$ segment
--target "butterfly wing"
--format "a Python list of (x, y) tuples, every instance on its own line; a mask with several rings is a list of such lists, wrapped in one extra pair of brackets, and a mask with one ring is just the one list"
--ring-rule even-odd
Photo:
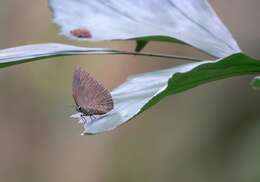
[(73, 88), (73, 97), (76, 103), (81, 109), (84, 114), (88, 115), (92, 115), (104, 114), (108, 112), (113, 109), (113, 102), (112, 97), (109, 91), (99, 83), (88, 73), (83, 69), (79, 67), (76, 69), (74, 73), (72, 86)]

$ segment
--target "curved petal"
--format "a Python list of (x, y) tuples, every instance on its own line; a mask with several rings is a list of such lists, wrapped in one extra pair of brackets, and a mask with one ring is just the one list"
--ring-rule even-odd
[(88, 117), (83, 117), (78, 114), (71, 116), (79, 119), (84, 125), (85, 130), (83, 134), (95, 134), (111, 130), (125, 123), (151, 106), (158, 102), (163, 98), (169, 95), (178, 93), (210, 81), (221, 79), (233, 76), (246, 74), (259, 73), (260, 71), (260, 61), (251, 58), (241, 53), (239, 54), (235, 54), (219, 60), (211, 61), (205, 61), (197, 63), (192, 63), (179, 66), (168, 69), (147, 73), (131, 77), (123, 84), (111, 92), (114, 102), (114, 109), (107, 114), (90, 121)]
[(52, 43), (45, 43), (41, 44), (34, 44), (21, 46), (10, 48), (0, 50), (0, 68), (28, 62), (42, 59), (52, 57), (62, 56), (77, 55), (93, 55), (108, 54), (121, 55), (119, 54), (128, 55), (143, 56), (167, 58), (183, 60), (190, 61), (201, 61), (201, 60), (193, 58), (180, 56), (170, 55), (159, 54), (145, 53), (140, 53), (111, 49), (101, 48), (97, 48), (81, 47), (64, 44)]
[(49, 0), (50, 6), (53, 11), (53, 16), (54, 22), (60, 26), (62, 34), (68, 37), (77, 39), (97, 41), (107, 40), (130, 39), (151, 36), (162, 36), (171, 37), (187, 43), (210, 54), (220, 58), (240, 51), (240, 49), (230, 33), (217, 16), (209, 4), (207, 0), (143, 0), (139, 1), (127, 0), (65, 0)]
[(11, 48), (3, 49), (0, 50), (0, 68), (9, 66), (23, 63), (50, 57), (59, 56), (87, 54), (91, 55), (98, 54), (115, 54), (123, 52), (124, 51), (119, 51), (110, 49), (100, 48), (93, 48), (81, 47), (63, 44), (53, 43), (46, 43), (42, 44), (33, 44), (15, 47)]

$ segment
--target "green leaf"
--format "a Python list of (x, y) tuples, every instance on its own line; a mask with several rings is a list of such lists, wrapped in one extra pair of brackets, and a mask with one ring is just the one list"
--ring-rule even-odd
[(139, 52), (151, 41), (163, 42), (174, 43), (176, 43), (188, 45), (183, 42), (173, 38), (164, 36), (144, 36), (146, 37), (142, 37), (133, 39), (131, 40), (136, 40), (136, 43), (137, 45), (135, 49), (135, 52)]
[(142, 49), (148, 44), (148, 41), (144, 41), (138, 40), (137, 39), (136, 44), (135, 52), (139, 52), (143, 50)]
[(238, 76), (259, 73), (260, 71), (260, 61), (252, 58), (242, 53), (238, 53), (240, 54), (235, 54), (223, 59), (221, 59), (218, 61), (205, 63), (200, 65), (196, 67), (190, 71), (183, 73), (177, 73), (169, 79), (167, 89), (166, 89), (151, 100), (143, 109), (144, 110), (155, 104), (160, 101), (164, 97), (182, 92), (195, 87), (209, 82), (227, 78), (235, 76)]
[(199, 60), (187, 57), (176, 56), (172, 55), (155, 54), (147, 53), (140, 53), (125, 51), (117, 50), (102, 48), (93, 48), (73, 46), (64, 44), (50, 43), (44, 44), (35, 44), (22, 46), (0, 50), (0, 68), (2, 68), (14, 65), (33, 61), (40, 60), (46, 58), (61, 56), (78, 55), (89, 55), (112, 54), (121, 54), (128, 55), (143, 56), (156, 57), (167, 58), (191, 61), (195, 61), (196, 62), (201, 60)]
[(54, 57), (59, 56), (65, 56), (72, 55), (87, 54), (91, 55), (96, 54), (117, 54), (121, 51), (111, 50), (113, 49), (97, 48), (86, 48), (62, 44), (52, 43), (48, 43), (44, 44), (35, 44), (22, 46), (0, 50), (0, 68), (2, 68), (18, 64), (39, 60), (46, 58)]
[(86, 117), (83, 122), (81, 115), (77, 114), (71, 116), (78, 119), (84, 124), (85, 129), (83, 134), (95, 134), (111, 130), (127, 122), (137, 115), (149, 108), (163, 99), (164, 97), (176, 94), (206, 83), (235, 76), (237, 76), (260, 73), (260, 61), (247, 56), (241, 53), (238, 53), (225, 58), (214, 61), (202, 61), (204, 62), (186, 64), (168, 69), (152, 72), (130, 77), (126, 82), (111, 92), (114, 102), (114, 109), (110, 112), (98, 118), (92, 122), (84, 122)]
[(255, 77), (252, 81), (252, 87), (257, 90), (259, 90), (260, 88), (260, 76)]

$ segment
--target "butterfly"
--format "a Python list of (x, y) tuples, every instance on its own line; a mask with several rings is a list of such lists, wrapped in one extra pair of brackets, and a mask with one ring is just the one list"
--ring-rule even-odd
[(112, 110), (114, 105), (112, 97), (109, 91), (102, 85), (92, 77), (83, 69), (79, 67), (77, 67), (74, 72), (72, 84), (72, 87), (73, 97), (76, 104), (76, 110), (81, 113), (82, 113), (82, 116), (89, 116), (100, 115), (106, 114), (108, 112)]

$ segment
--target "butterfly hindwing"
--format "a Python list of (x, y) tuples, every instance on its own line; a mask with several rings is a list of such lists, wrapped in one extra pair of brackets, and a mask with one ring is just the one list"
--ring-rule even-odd
[(82, 68), (78, 67), (75, 71), (74, 73), (72, 86), (73, 88), (73, 97), (76, 103), (81, 109), (84, 114), (89, 115), (95, 115), (104, 114), (113, 109), (113, 102), (112, 97), (109, 91), (99, 83), (84, 70)]

